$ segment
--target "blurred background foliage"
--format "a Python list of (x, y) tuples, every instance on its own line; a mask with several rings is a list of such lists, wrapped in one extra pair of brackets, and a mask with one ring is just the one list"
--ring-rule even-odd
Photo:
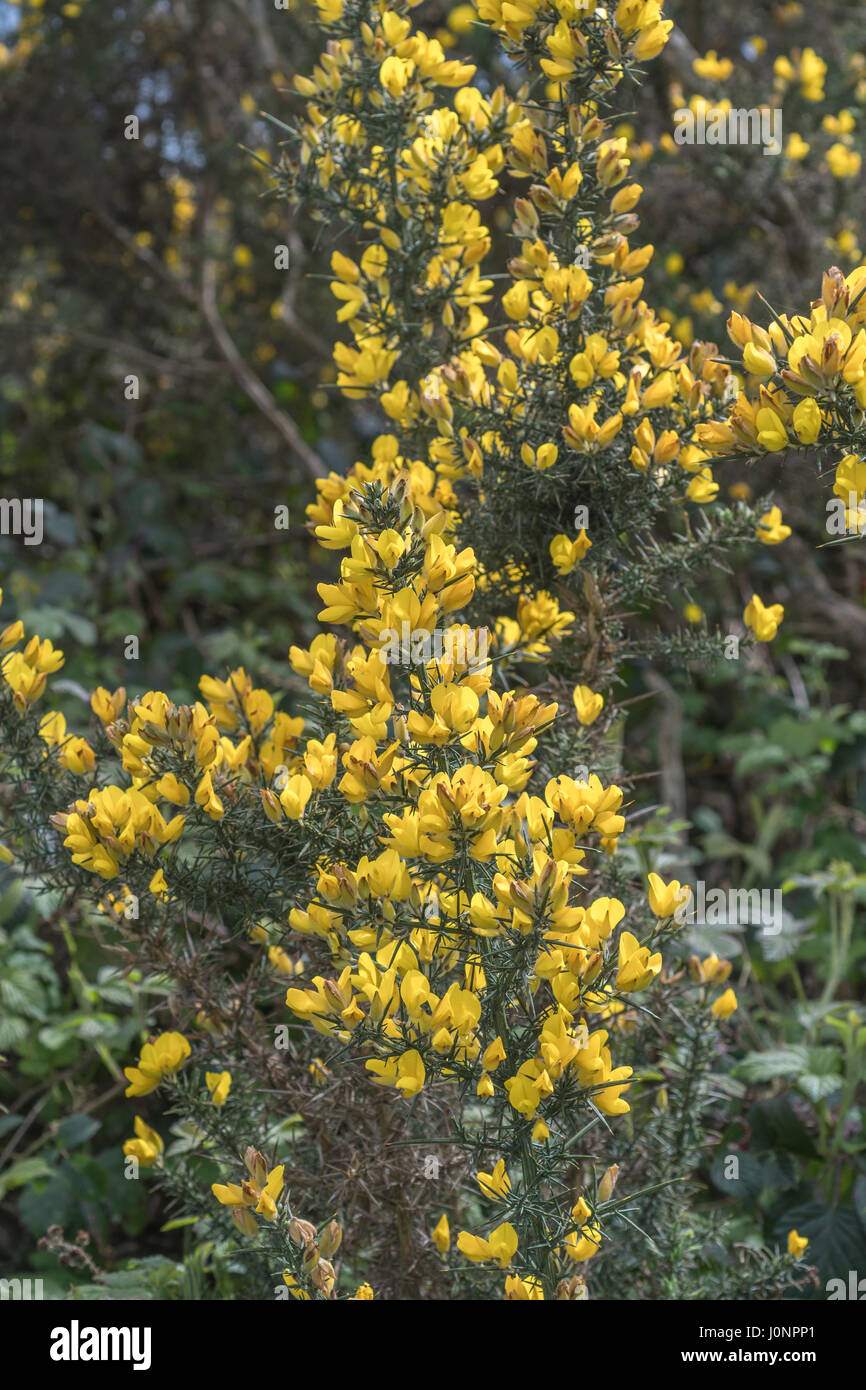
[[(0, 535), (4, 614), (65, 648), (61, 706), (73, 722), (97, 683), (194, 699), (199, 674), (243, 664), (274, 692), (293, 688), (287, 648), (313, 636), (321, 562), (302, 524), (315, 477), (346, 468), (385, 425), (364, 402), (343, 400), (333, 388), (334, 303), (328, 291), (330, 238), (274, 196), (281, 141), (299, 106), (290, 82), (318, 56), (314, 6), (258, 0), (8, 0), (0, 5), (0, 183), (5, 190), (0, 259), (0, 492), (45, 499), (45, 542), (37, 548)], [(866, 902), (866, 541), (830, 542), (825, 525), (826, 479), (793, 458), (716, 467), (732, 497), (775, 493), (793, 537), (670, 596), (669, 604), (633, 622), (671, 633), (670, 659), (652, 668), (637, 658), (623, 668), (628, 712), (620, 758), (654, 868), (720, 887), (784, 889), (785, 923), (778, 936), (747, 925), (693, 944), (730, 956), (740, 1003), (738, 1046), (720, 1051), (721, 1090), (700, 1201), (725, 1207), (747, 1244), (808, 1234), (818, 1298), (830, 1274), (866, 1267), (866, 1134), (864, 1130)], [(643, 87), (622, 89), (620, 127), (643, 187), (641, 236), (656, 247), (645, 291), (685, 344), (708, 338), (727, 354), (725, 322), (732, 309), (766, 323), (761, 295), (779, 312), (803, 312), (831, 263), (847, 272), (864, 260), (865, 4), (669, 0), (674, 35)], [(43, 1271), (55, 1297), (74, 1282), (80, 1297), (235, 1297), (230, 1254), (165, 1220), (141, 1183), (124, 1182), (118, 1148), (129, 1129), (121, 1073), (161, 996), (161, 981), (119, 971), (108, 925), (4, 868), (0, 889), (0, 1185), (0, 1271)], [(701, 99), (746, 108), (781, 103), (784, 150), (675, 145), (672, 111)], [(681, 620), (732, 632), (754, 589), (787, 607), (781, 637), (742, 661), (678, 662), (673, 634)], [(418, 25), (479, 64), (480, 85), (522, 80), (466, 6), (427, 0), (414, 11)], [(500, 264), (511, 252), (506, 204), (486, 210)], [(124, 660), (127, 635), (140, 639), (139, 663)], [(740, 1157), (739, 1179), (725, 1177), (729, 1154)], [(289, 508), (289, 529), (274, 525), (278, 508)]]

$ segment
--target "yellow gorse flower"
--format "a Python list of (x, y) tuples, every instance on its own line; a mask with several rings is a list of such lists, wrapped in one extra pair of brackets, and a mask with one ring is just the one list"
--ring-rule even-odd
[(134, 1157), (141, 1167), (149, 1167), (155, 1165), (164, 1149), (163, 1141), (157, 1131), (146, 1124), (140, 1117), (136, 1115), (134, 1123), (135, 1138), (125, 1141), (122, 1152), (128, 1157)]
[(257, 1229), (252, 1213), (262, 1215), (265, 1220), (273, 1222), (277, 1217), (277, 1203), (283, 1190), (283, 1164), (269, 1171), (267, 1163), (262, 1154), (250, 1145), (245, 1153), (244, 1160), (249, 1176), (237, 1184), (212, 1184), (212, 1192), (220, 1204), (232, 1207), (234, 1221), (244, 1233), (254, 1235)]
[(207, 1072), (205, 1078), (207, 1088), (211, 1095), (211, 1099), (216, 1108), (224, 1105), (230, 1091), (232, 1078), (228, 1070), (217, 1073)]
[(728, 987), (715, 1001), (712, 1006), (712, 1014), (719, 1019), (724, 1020), (728, 1018), (738, 1007), (738, 1003), (734, 990)]
[(491, 1173), (479, 1172), (476, 1176), (479, 1186), (484, 1195), (495, 1200), (501, 1200), (507, 1198), (511, 1191), (511, 1183), (505, 1168), (505, 1159), (499, 1159)]
[(788, 1233), (787, 1240), (787, 1247), (788, 1253), (798, 1259), (805, 1251), (809, 1243), (808, 1237), (801, 1237), (794, 1228)]
[(181, 1033), (167, 1031), (143, 1046), (137, 1067), (128, 1067), (123, 1070), (129, 1084), (125, 1093), (127, 1097), (146, 1095), (158, 1087), (165, 1077), (174, 1075), (182, 1066), (191, 1053), (190, 1043)]
[(743, 614), (745, 625), (753, 631), (758, 642), (768, 642), (774, 639), (784, 616), (784, 607), (780, 604), (765, 606), (758, 594), (754, 593)]
[(660, 972), (662, 964), (661, 953), (651, 953), (649, 948), (645, 946), (641, 947), (632, 933), (623, 931), (619, 937), (619, 967), (616, 979), (616, 988), (624, 992), (635, 992), (645, 989)]
[(459, 1232), (457, 1243), (458, 1251), (475, 1264), (494, 1260), (501, 1268), (507, 1268), (518, 1249), (518, 1236), (513, 1226), (506, 1222), (494, 1229), (488, 1238), (479, 1237), (466, 1232)]

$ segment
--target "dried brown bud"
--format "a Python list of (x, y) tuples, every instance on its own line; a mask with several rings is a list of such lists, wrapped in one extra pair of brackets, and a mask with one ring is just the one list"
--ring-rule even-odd
[(336, 1221), (332, 1220), (322, 1233), (319, 1243), (321, 1254), (326, 1259), (330, 1259), (336, 1252), (341, 1244), (342, 1236), (342, 1229)]
[(289, 1226), (289, 1236), (296, 1245), (306, 1245), (313, 1242), (317, 1234), (317, 1229), (312, 1223), (298, 1218), (293, 1218)]

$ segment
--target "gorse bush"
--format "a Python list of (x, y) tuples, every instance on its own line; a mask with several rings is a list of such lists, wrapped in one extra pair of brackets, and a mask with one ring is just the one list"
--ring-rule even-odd
[[(866, 347), (854, 276), (830, 271), (812, 316), (761, 327), (733, 316), (749, 388), (729, 410), (731, 369), (712, 342), (683, 347), (642, 297), (652, 246), (632, 246), (641, 191), (609, 116), (671, 29), (654, 0), (624, 0), (617, 6), (479, 1), (477, 20), (497, 36), (519, 91), (473, 86), (474, 68), (413, 26), (405, 5), (321, 0), (327, 44), (312, 74), (295, 80), (307, 108), (288, 129), (278, 184), (340, 244), (331, 261), (338, 317), (349, 337), (334, 348), (338, 387), (385, 417), (366, 460), (318, 482), (309, 522), (323, 549), (344, 552), (336, 582), (319, 585), (327, 630), (289, 656), (299, 679), (288, 710), (242, 668), (201, 678), (199, 703), (178, 707), (164, 692), (95, 691), (95, 731), (79, 736), (43, 700), (63, 654), (16, 623), (3, 632), (2, 720), (8, 857), (88, 907), (80, 928), (102, 932), (124, 961), (170, 987), (156, 1030), (126, 1070), (131, 1109), (126, 1171), (152, 1175), (176, 1219), (215, 1239), (244, 1296), (461, 1298), (750, 1297), (795, 1287), (804, 1243), (793, 1231), (786, 1251), (734, 1248), (722, 1208), (701, 1201), (698, 1174), (725, 1103), (716, 1060), (737, 1005), (727, 960), (689, 956), (680, 931), (689, 889), (654, 872), (652, 853), (628, 823), (628, 771), (614, 781), (623, 716), (616, 699), (625, 659), (740, 656), (777, 636), (783, 607), (754, 592), (736, 632), (641, 633), (630, 620), (637, 610), (696, 598), (708, 566), (743, 562), (752, 543), (778, 544), (789, 532), (771, 499), (722, 505), (712, 467), (718, 456), (829, 442), (848, 451), (836, 482), (866, 494), (857, 458)], [(483, 208), (514, 193), (507, 275), (484, 273), (491, 242)]]

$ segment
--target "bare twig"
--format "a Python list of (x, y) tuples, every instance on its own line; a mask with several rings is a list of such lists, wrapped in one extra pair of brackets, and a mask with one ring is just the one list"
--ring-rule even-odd
[(203, 265), (200, 307), (217, 346), (230, 368), (240, 387), (303, 463), (308, 474), (314, 479), (326, 477), (328, 470), (321, 458), (303, 439), (293, 420), (280, 409), (270, 391), (245, 361), (225, 326), (218, 309), (216, 291), (216, 261), (208, 256)]

